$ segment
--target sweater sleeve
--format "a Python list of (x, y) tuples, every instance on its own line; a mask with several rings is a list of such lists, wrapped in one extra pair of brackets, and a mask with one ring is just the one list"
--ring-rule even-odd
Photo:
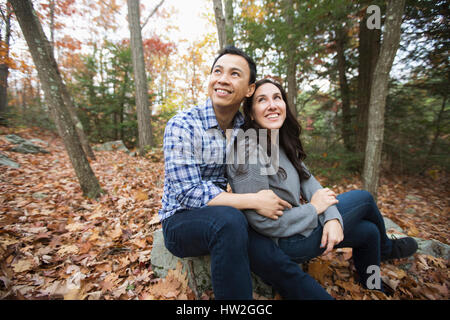
[[(323, 188), (320, 184), (311, 173), (310, 178), (306, 180), (301, 180), (301, 187), (302, 193), (308, 202), (310, 202), (312, 197), (316, 191)], [(319, 215), (319, 220), (322, 226), (329, 220), (338, 219), (343, 229), (344, 229), (344, 226), (342, 218), (336, 206), (337, 205), (332, 205), (325, 210), (323, 214)], [(303, 163), (304, 168), (308, 169), (307, 168)]]
[[(255, 230), (264, 235), (271, 237), (286, 237), (300, 233), (304, 234), (314, 229), (317, 225), (317, 214), (313, 205), (309, 203), (290, 209), (284, 210), (283, 215), (276, 220), (268, 218), (259, 214), (254, 210), (245, 210), (243, 211), (246, 216), (249, 223)], [(250, 164), (248, 165), (241, 165), (241, 170), (235, 170), (232, 165), (228, 165), (227, 171), (230, 184), (234, 193), (255, 193), (262, 190), (270, 189), (268, 176), (260, 174), (260, 164)]]

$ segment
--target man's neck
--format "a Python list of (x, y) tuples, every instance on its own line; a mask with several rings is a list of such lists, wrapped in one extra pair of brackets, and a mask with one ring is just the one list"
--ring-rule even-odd
[(224, 131), (233, 127), (233, 120), (235, 116), (239, 109), (239, 107), (235, 108), (231, 107), (227, 108), (214, 108), (214, 110), (216, 117), (218, 123), (221, 129)]

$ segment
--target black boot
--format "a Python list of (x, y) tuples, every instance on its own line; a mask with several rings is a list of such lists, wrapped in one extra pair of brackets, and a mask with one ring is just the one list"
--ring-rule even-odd
[(394, 259), (398, 259), (408, 257), (412, 255), (417, 251), (418, 247), (416, 240), (410, 237), (403, 237), (405, 238), (393, 239), (392, 240), (392, 249), (390, 253), (391, 254), (381, 256), (381, 261), (385, 261)]

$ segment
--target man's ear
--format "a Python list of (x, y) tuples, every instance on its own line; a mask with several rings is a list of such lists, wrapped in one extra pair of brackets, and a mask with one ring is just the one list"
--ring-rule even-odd
[(253, 94), (255, 90), (255, 83), (253, 83), (249, 85), (247, 95), (246, 93), (246, 97), (251, 97)]

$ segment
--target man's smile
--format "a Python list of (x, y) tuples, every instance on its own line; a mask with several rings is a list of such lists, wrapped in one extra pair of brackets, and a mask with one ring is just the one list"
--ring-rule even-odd
[(228, 95), (232, 93), (233, 92), (227, 89), (220, 88), (216, 88), (214, 89), (215, 91), (218, 96), (223, 97)]

